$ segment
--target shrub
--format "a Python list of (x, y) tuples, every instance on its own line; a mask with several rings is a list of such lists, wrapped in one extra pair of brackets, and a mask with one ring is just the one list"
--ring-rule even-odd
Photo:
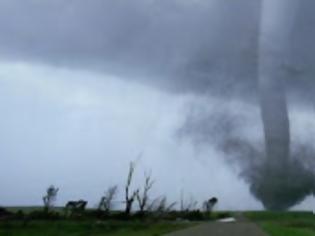
[(43, 211), (35, 210), (37, 211), (33, 211), (28, 214), (27, 218), (33, 220), (58, 220), (62, 218), (58, 212), (52, 212), (54, 211), (46, 212), (48, 211)]
[(13, 213), (9, 212), (6, 208), (2, 207), (0, 207), (0, 220), (3, 219), (7, 219), (12, 217)]

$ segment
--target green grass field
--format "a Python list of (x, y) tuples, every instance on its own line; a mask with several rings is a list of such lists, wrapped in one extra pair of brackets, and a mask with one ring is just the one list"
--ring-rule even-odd
[(271, 236), (315, 236), (315, 215), (311, 212), (273, 212), (264, 211), (260, 212), (250, 212), (244, 213), (247, 217), (257, 223)]
[[(0, 236), (88, 236), (100, 236), (104, 235), (113, 236), (156, 236), (188, 227), (195, 226), (198, 222), (191, 223), (172, 221), (161, 221), (155, 222), (149, 220), (145, 222), (135, 219), (126, 221), (112, 220), (106, 220), (100, 221), (96, 219), (74, 220), (61, 219), (53, 221), (36, 220), (24, 221), (0, 221)], [(315, 236), (315, 215), (311, 212), (280, 212), (258, 211), (244, 212), (245, 216), (262, 227), (267, 234), (271, 236)], [(42, 210), (42, 207), (13, 207), (7, 209), (13, 212), (21, 210), (25, 213), (29, 213), (37, 210)], [(230, 215), (230, 213), (222, 212), (217, 212), (212, 214), (212, 220), (215, 220), (221, 214), (225, 214)], [(62, 213), (63, 208), (57, 208), (56, 211)]]
[[(166, 234), (166, 233), (193, 226), (194, 226), (198, 223), (196, 223), (169, 221), (162, 220), (155, 222), (151, 220), (141, 221), (140, 219), (136, 219), (124, 221), (114, 220), (110, 220), (84, 219), (78, 220), (62, 219), (57, 220), (4, 220), (0, 221), (0, 236), (90, 236), (103, 236), (156, 236)], [(7, 207), (6, 209), (13, 213), (17, 213), (19, 211), (23, 211), (24, 214), (29, 214), (35, 211), (42, 211), (43, 207)], [(64, 208), (58, 207), (53, 210), (63, 215)]]
[(0, 223), (0, 235), (3, 236), (90, 236), (100, 236), (104, 235), (109, 236), (156, 236), (181, 229), (187, 227), (192, 226), (192, 224), (182, 223), (161, 222), (157, 223), (141, 223), (140, 221), (136, 222), (113, 222), (104, 221), (106, 222), (78, 221), (64, 221), (33, 221), (26, 224), (23, 222), (14, 222)]
[[(13, 207), (6, 207), (7, 210), (12, 212), (15, 213), (20, 210), (21, 211), (22, 211), (27, 214), (33, 211), (43, 210), (43, 207), (41, 206), (15, 206)], [(64, 207), (54, 207), (54, 211), (58, 212), (62, 212), (64, 211)]]

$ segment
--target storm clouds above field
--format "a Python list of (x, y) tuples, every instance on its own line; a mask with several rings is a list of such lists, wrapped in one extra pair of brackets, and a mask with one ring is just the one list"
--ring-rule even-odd
[[(129, 161), (136, 159), (140, 154), (138, 183), (141, 183), (142, 172), (151, 168), (159, 183), (156, 194), (169, 193), (171, 199), (177, 198), (182, 188), (200, 200), (216, 194), (222, 201), (221, 208), (260, 208), (261, 204), (251, 197), (250, 192), (269, 205), (269, 192), (275, 192), (269, 183), (261, 180), (267, 156), (278, 154), (286, 159), (286, 151), (291, 151), (292, 158), (298, 160), (299, 172), (307, 173), (301, 179), (293, 170), (289, 175), (297, 180), (293, 185), (304, 185), (300, 196), (293, 196), (283, 208), (300, 202), (313, 190), (313, 177), (309, 170), (313, 165), (314, 151), (311, 141), (315, 132), (313, 91), (315, 86), (313, 75), (315, 48), (312, 43), (315, 36), (313, 11), (315, 4), (310, 0), (300, 3), (296, 0), (289, 4), (282, 0), (270, 7), (271, 0), (262, 1), (236, 0), (228, 3), (221, 0), (136, 0), (132, 1), (114, 0), (71, 1), (1, 0), (0, 5), (0, 107), (3, 114), (0, 119), (1, 135), (0, 153), (2, 164), (8, 166), (1, 176), (1, 184), (8, 192), (0, 200), (0, 204), (38, 203), (37, 194), (49, 184), (61, 185), (63, 196), (61, 202), (67, 199), (84, 197), (94, 202), (110, 183), (123, 185)], [(262, 82), (262, 74), (276, 70), (261, 66), (271, 58), (286, 79), (280, 82)], [(265, 146), (265, 140), (282, 140), (275, 144)], [(279, 110), (276, 103), (287, 108), (289, 112)], [(187, 175), (193, 165), (195, 176)], [(270, 126), (279, 134), (276, 138), (270, 130)], [(283, 116), (279, 121), (268, 114)], [(278, 183), (277, 188), (286, 190), (283, 183)], [(265, 108), (264, 103), (276, 105)], [(287, 119), (289, 125), (283, 125), (282, 121)], [(22, 191), (18, 185), (22, 182), (24, 187)], [(287, 148), (277, 149), (278, 144)], [(12, 176), (9, 180), (3, 176)], [(22, 171), (16, 166), (23, 166)], [(230, 195), (237, 196), (230, 200)]]
[[(130, 2), (118, 0), (101, 1), (97, 0), (92, 2), (80, 1), (52, 1), (48, 2), (32, 1), (1, 1), (0, 29), (2, 33), (0, 50), (2, 57), (6, 58), (48, 63), (60, 66), (94, 69), (108, 73), (122, 75), (129, 80), (134, 80), (178, 92), (208, 92), (212, 86), (212, 92), (219, 94), (224, 93), (228, 94), (253, 91), (256, 83), (252, 78), (255, 69), (254, 65), (256, 55), (253, 49), (257, 41), (257, 28), (253, 21), (259, 22), (257, 16), (259, 3), (247, 3), (245, 7), (237, 1), (226, 6), (217, 7), (219, 1), (148, 1), (138, 0)], [(244, 78), (244, 82), (235, 87), (236, 73)], [(224, 88), (218, 81), (223, 75), (225, 77)], [(226, 20), (222, 19), (222, 15), (230, 14)], [(241, 54), (245, 56), (242, 61), (237, 58)], [(225, 93), (224, 89), (228, 87), (231, 91)], [(229, 39), (238, 35), (233, 42)], [(239, 11), (248, 12), (240, 15)], [(216, 79), (209, 80), (210, 75)], [(243, 34), (237, 34), (240, 29)]]
[[(205, 1), (201, 0), (185, 1), (177, 1), (137, 0), (130, 2), (120, 0), (70, 1), (61, 0), (45, 2), (35, 0), (19, 1), (1, 0), (0, 5), (0, 30), (1, 34), (0, 45), (1, 58), (7, 60), (29, 61), (35, 63), (46, 63), (57, 66), (88, 69), (122, 76), (128, 80), (138, 81), (175, 92), (211, 93), (217, 95), (231, 96), (236, 95), (243, 97), (249, 94), (255, 97), (257, 90), (257, 65), (259, 56), (258, 45), (261, 31), (262, 1), (237, 0), (227, 4), (218, 0)], [(287, 56), (294, 55), (294, 58), (287, 57), (283, 64), (294, 75), (287, 79), (287, 86), (306, 90), (312, 82), (307, 77), (312, 71), (314, 48), (312, 44), (315, 33), (311, 26), (313, 19), (309, 11), (314, 8), (312, 1), (306, 0), (299, 4), (295, 1), (288, 7), (282, 7), (283, 1), (273, 8), (276, 13), (281, 6), (288, 16), (282, 20), (273, 17), (273, 12), (265, 14), (270, 17), (269, 29), (278, 24), (279, 35), (291, 36), (292, 48), (287, 50)], [(267, 44), (272, 42), (276, 49), (282, 41), (280, 36), (271, 39)], [(295, 19), (304, 13), (302, 21)], [(284, 21), (289, 26), (280, 28)], [(293, 78), (303, 79), (301, 83)]]

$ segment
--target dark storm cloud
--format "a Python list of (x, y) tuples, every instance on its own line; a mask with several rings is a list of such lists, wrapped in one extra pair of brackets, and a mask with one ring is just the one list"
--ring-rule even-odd
[[(236, 0), (232, 2), (217, 0), (204, 1), (154, 0), (142, 0), (128, 1), (118, 0), (66, 1), (62, 0), (50, 1), (28, 0), (1, 0), (0, 5), (0, 51), (2, 59), (31, 60), (65, 66), (74, 66), (102, 70), (106, 72), (140, 78), (147, 83), (180, 91), (210, 91), (217, 94), (234, 95), (254, 94), (257, 89), (257, 66), (259, 58), (259, 44), (262, 18), (270, 18), (271, 22), (268, 27), (279, 20), (263, 12), (262, 1)], [(308, 78), (313, 69), (315, 50), (312, 43), (315, 37), (314, 20), (312, 13), (315, 4), (312, 0), (296, 1), (292, 3), (296, 12), (290, 12), (290, 7), (280, 6), (287, 15), (292, 15), (278, 27), (279, 34), (290, 37), (286, 42), (286, 59), (279, 65), (287, 74), (289, 87), (309, 87), (313, 82)], [(281, 37), (267, 37), (267, 44), (274, 43), (274, 50), (283, 43)], [(278, 52), (270, 51), (272, 55)]]
[[(219, 94), (223, 92), (227, 94), (244, 92), (248, 93), (255, 87), (257, 82), (253, 77), (257, 56), (257, 46), (259, 11), (259, 2), (238, 0), (228, 4), (223, 4), (219, 0), (205, 1), (153, 1), (142, 0), (128, 1), (116, 0), (102, 1), (98, 0), (88, 1), (44, 1), (29, 0), (25, 1), (0, 1), (0, 50), (2, 57), (7, 58), (42, 61), (67, 66), (82, 66), (86, 68), (92, 68), (130, 77), (141, 77), (143, 82), (178, 91), (210, 91)], [(237, 83), (238, 77), (242, 78), (242, 83)], [(244, 58), (239, 60), (239, 54)]]
[[(313, 10), (315, 6), (314, 0), (293, 0), (289, 2), (285, 0), (266, 0), (262, 1), (242, 0), (227, 1), (217, 0), (206, 1), (152, 0), (141, 0), (129, 1), (117, 0), (67, 1), (5, 0), (0, 2), (0, 51), (2, 59), (21, 60), (48, 63), (69, 67), (80, 67), (102, 71), (174, 92), (186, 92), (228, 100), (232, 98), (261, 106), (261, 111), (265, 137), (265, 153), (256, 150), (251, 141), (243, 140), (239, 136), (240, 131), (234, 123), (241, 119), (236, 115), (218, 114), (210, 117), (206, 114), (199, 114), (200, 118), (189, 117), (182, 132), (187, 135), (204, 138), (209, 133), (206, 127), (230, 127), (228, 132), (220, 129), (221, 137), (214, 141), (228, 155), (234, 155), (240, 162), (246, 171), (245, 175), (255, 196), (261, 200), (267, 208), (282, 209), (295, 204), (313, 191), (313, 174), (304, 168), (300, 159), (292, 161), (290, 129), (288, 114), (287, 94), (297, 96), (314, 91), (314, 75), (315, 34)], [(289, 198), (282, 198), (278, 191), (285, 191)], [(301, 179), (297, 185), (290, 185), (292, 179)], [(258, 162), (246, 157), (255, 156), (260, 157)], [(272, 179), (285, 179), (274, 183)], [(271, 173), (269, 178), (265, 178), (267, 172)], [(288, 168), (283, 170), (284, 163)], [(300, 98), (298, 104), (304, 102)]]

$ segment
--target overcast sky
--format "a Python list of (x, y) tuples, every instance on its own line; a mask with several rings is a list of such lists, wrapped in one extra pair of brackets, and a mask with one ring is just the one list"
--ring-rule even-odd
[[(115, 184), (119, 185), (121, 199), (130, 161), (137, 161), (134, 188), (142, 185), (145, 171), (151, 171), (156, 183), (151, 197), (166, 194), (171, 201), (178, 201), (182, 190), (187, 200), (192, 197), (200, 201), (213, 196), (219, 197), (218, 209), (262, 209), (262, 205), (250, 194), (247, 172), (264, 152), (264, 137), (258, 97), (257, 62), (257, 52), (261, 14), (261, 1), (237, 0), (228, 4), (215, 0), (208, 1), (200, 0), (137, 0), (133, 1), (111, 0), (74, 1), (0, 0), (0, 161), (2, 168), (0, 174), (0, 205), (42, 205), (42, 196), (48, 185), (53, 184), (60, 188), (57, 204), (62, 205), (68, 200), (87, 199), (90, 206), (94, 206), (108, 187)], [(313, 151), (311, 141), (315, 134), (315, 125), (311, 95), (313, 83), (306, 79), (312, 71), (310, 60), (314, 47), (305, 50), (297, 44), (294, 50), (302, 51), (300, 59), (289, 61), (305, 72), (301, 84), (292, 79), (287, 80), (291, 139), (297, 148), (301, 146)], [(314, 203), (313, 197), (308, 197), (296, 209), (309, 209)], [(304, 155), (309, 166), (313, 165), (310, 155)], [(310, 45), (310, 41), (300, 37), (305, 45)], [(284, 9), (290, 14), (293, 6)], [(301, 36), (305, 33), (302, 29), (298, 32)]]

